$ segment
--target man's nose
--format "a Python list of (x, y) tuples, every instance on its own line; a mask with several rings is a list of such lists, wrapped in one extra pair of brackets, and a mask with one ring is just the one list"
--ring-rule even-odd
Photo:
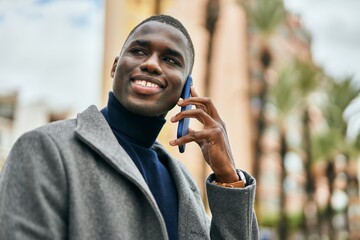
[(162, 74), (162, 70), (160, 64), (160, 60), (157, 54), (152, 54), (142, 63), (140, 67), (142, 71), (146, 71), (152, 74), (156, 74), (158, 75)]

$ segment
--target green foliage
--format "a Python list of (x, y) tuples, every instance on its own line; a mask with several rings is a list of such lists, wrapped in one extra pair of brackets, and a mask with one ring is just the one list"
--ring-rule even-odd
[(260, 225), (266, 227), (277, 227), (278, 223), (279, 225), (279, 220), (280, 216), (277, 214), (272, 214), (274, 215), (270, 215), (262, 216), (259, 220)]
[(307, 96), (319, 86), (320, 79), (319, 76), (321, 75), (318, 69), (317, 69), (309, 63), (303, 62), (299, 60), (295, 60), (280, 71), (277, 81), (275, 85), (271, 86), (270, 90), (270, 94), (269, 101), (273, 103), (277, 108), (282, 119), (286, 118), (290, 114), (294, 111), (306, 109), (307, 105)]
[(300, 212), (292, 214), (290, 214), (287, 216), (288, 226), (289, 229), (292, 230), (298, 229), (302, 224), (303, 216), (303, 214), (300, 210)]
[(315, 91), (322, 91), (326, 96), (326, 102), (322, 103), (320, 107), (323, 113), (327, 127), (326, 131), (316, 134), (312, 134), (312, 138), (304, 141), (311, 141), (312, 156), (310, 156), (312, 160), (325, 160), (339, 152), (351, 152), (356, 155), (354, 149), (360, 149), (360, 136), (352, 143), (346, 142), (346, 132), (347, 124), (343, 116), (344, 111), (349, 105), (360, 93), (360, 88), (353, 85), (352, 78), (338, 79), (327, 77), (323, 74), (322, 70), (317, 68), (310, 63), (297, 60), (293, 61), (279, 72), (278, 78), (275, 84), (269, 87), (269, 92), (268, 101), (276, 107), (278, 114), (278, 124), (283, 125), (286, 118), (297, 112), (304, 112), (310, 105), (315, 103), (308, 102), (308, 96)]
[(325, 161), (332, 158), (337, 152), (341, 152), (344, 151), (345, 147), (344, 136), (337, 130), (339, 129), (330, 128), (329, 130), (321, 134), (315, 135), (313, 136), (311, 140), (312, 152), (312, 160), (315, 161)]
[(269, 101), (276, 107), (281, 118), (285, 118), (292, 110), (296, 104), (298, 100), (298, 95), (294, 90), (293, 85), (293, 81), (296, 77), (296, 73), (290, 68), (284, 68), (279, 74), (276, 84), (270, 87)]
[(257, 0), (252, 4), (242, 4), (242, 0), (238, 2), (243, 5), (245, 9), (248, 16), (249, 21), (255, 28), (258, 31), (263, 35), (270, 36), (274, 31), (283, 21), (286, 15), (286, 12), (282, 0)]
[(339, 79), (327, 78), (323, 90), (327, 95), (327, 99), (326, 103), (322, 105), (322, 111), (327, 124), (328, 130), (320, 134), (312, 136), (312, 148), (314, 160), (324, 160), (331, 159), (331, 157), (340, 152), (345, 153), (355, 153), (354, 149), (359, 149), (360, 145), (360, 137), (359, 135), (353, 144), (349, 143), (346, 139), (346, 132), (347, 124), (343, 116), (345, 110), (354, 98), (358, 96), (360, 92), (360, 88), (353, 85), (352, 78), (347, 78), (340, 80)]
[(356, 87), (352, 84), (352, 78), (346, 78), (342, 80), (336, 80), (329, 77), (325, 87), (328, 97), (328, 101), (323, 110), (325, 116), (328, 122), (330, 128), (336, 128), (340, 130), (345, 134), (346, 128), (346, 123), (343, 117), (343, 112), (354, 98), (359, 95), (360, 89)]
[(329, 85), (330, 87), (329, 92), (332, 100), (334, 104), (338, 105), (341, 109), (345, 109), (355, 97), (359, 95), (360, 91), (360, 88), (353, 84), (353, 79), (350, 77), (348, 77), (344, 79), (337, 79), (329, 78)]
[(293, 64), (293, 68), (297, 75), (297, 79), (294, 82), (294, 87), (299, 89), (300, 90), (302, 95), (306, 97), (307, 96), (319, 86), (320, 81), (322, 74), (315, 66), (310, 63), (312, 62), (306, 62), (298, 60), (295, 60)]
[[(266, 227), (276, 228), (279, 224), (280, 219), (280, 215), (278, 214), (274, 214), (270, 215), (267, 215), (263, 216), (259, 219), (260, 223), (261, 226)], [(292, 230), (299, 228), (300, 225), (301, 227), (303, 216), (303, 214), (300, 210), (300, 212), (292, 214), (290, 214), (286, 216), (286, 220), (288, 224), (288, 227), (291, 231)]]

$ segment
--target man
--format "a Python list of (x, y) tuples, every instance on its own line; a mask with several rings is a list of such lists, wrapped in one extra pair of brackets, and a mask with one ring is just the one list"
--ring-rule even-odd
[[(4, 168), (0, 181), (0, 239), (155, 239), (258, 239), (258, 229), (253, 207), (255, 191), (255, 181), (250, 175), (236, 169), (224, 125), (211, 101), (207, 98), (199, 97), (194, 88), (190, 89), (193, 97), (182, 101), (178, 101), (186, 79), (191, 72), (194, 60), (194, 50), (190, 37), (181, 23), (170, 16), (161, 15), (148, 18), (135, 27), (126, 40), (120, 54), (115, 60), (111, 70), (113, 81), (113, 91), (109, 93), (108, 106), (100, 111), (94, 105), (78, 115), (76, 119), (55, 122), (25, 134), (15, 143)], [(201, 147), (204, 158), (214, 172), (206, 181), (212, 219), (210, 223), (204, 210), (199, 192), (189, 174), (181, 163), (171, 158), (161, 145), (155, 141), (165, 121), (164, 117), (176, 104), (182, 106), (193, 104), (196, 108), (178, 114), (170, 119), (174, 123), (185, 117), (196, 119), (204, 125), (203, 130), (197, 131), (189, 129), (189, 134), (169, 142), (172, 147), (194, 141)]]

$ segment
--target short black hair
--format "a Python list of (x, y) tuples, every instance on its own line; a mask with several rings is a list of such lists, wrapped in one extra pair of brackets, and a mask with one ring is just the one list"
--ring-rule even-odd
[(149, 17), (145, 19), (133, 28), (126, 39), (125, 42), (127, 42), (128, 38), (141, 26), (146, 23), (152, 21), (154, 21), (167, 24), (181, 31), (188, 41), (188, 45), (190, 49), (190, 72), (191, 74), (194, 63), (195, 52), (192, 40), (187, 30), (181, 22), (172, 16), (166, 15), (160, 14), (162, 15), (156, 15)]

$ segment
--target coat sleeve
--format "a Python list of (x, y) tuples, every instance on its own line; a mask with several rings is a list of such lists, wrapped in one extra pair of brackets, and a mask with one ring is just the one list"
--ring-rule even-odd
[(67, 230), (65, 220), (67, 219), (66, 196), (66, 190), (67, 186), (64, 168), (61, 158), (61, 155), (55, 143), (50, 136), (40, 131), (35, 130), (20, 137), (14, 145), (10, 153), (0, 177), (0, 239), (65, 239)]
[(207, 193), (212, 216), (210, 233), (212, 239), (241, 240), (239, 239), (248, 240), (259, 239), (259, 232), (258, 225), (254, 209), (254, 205), (256, 185), (256, 181), (250, 175), (243, 171), (246, 177), (248, 185), (244, 188), (225, 188), (211, 183), (215, 178), (214, 174), (209, 176), (206, 182)]

